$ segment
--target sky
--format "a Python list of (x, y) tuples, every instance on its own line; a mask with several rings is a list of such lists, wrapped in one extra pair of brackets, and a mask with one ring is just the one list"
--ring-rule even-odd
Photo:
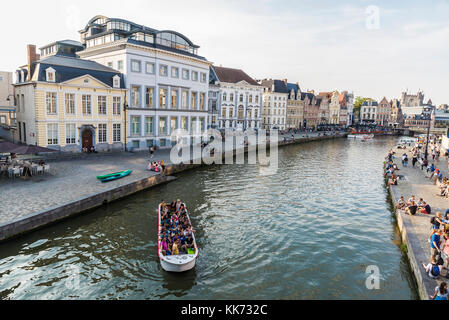
[(255, 79), (271, 78), (284, 79), (299, 84), (302, 90), (328, 91), (337, 90), (347, 90), (359, 96), (383, 99), (400, 98), (401, 92), (407, 90), (412, 94), (420, 90), (437, 105), (449, 102), (449, 0), (396, 0), (392, 1), (370, 0), (205, 0), (115, 0), (99, 1), (95, 0), (53, 1), (42, 0), (38, 1), (7, 1), (2, 4), (2, 15), (0, 22), (2, 33), (2, 47), (7, 46), (9, 50), (2, 50), (0, 70), (11, 71), (26, 63), (26, 44), (35, 44), (38, 48), (54, 41), (68, 39), (79, 40), (79, 32), (93, 16), (100, 15), (124, 19), (159, 30), (174, 30), (183, 34), (200, 47), (199, 54), (215, 64), (243, 70)]

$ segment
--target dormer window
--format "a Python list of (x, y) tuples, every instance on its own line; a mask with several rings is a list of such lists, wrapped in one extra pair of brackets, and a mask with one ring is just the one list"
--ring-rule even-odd
[(55, 82), (55, 71), (52, 67), (46, 69), (46, 81), (49, 82)]
[(113, 88), (120, 88), (120, 80), (121, 80), (119, 76), (117, 75), (116, 74), (113, 78)]

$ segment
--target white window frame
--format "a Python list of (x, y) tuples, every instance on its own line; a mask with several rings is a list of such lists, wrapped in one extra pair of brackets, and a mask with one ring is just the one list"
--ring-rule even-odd
[[(189, 80), (190, 78), (190, 70), (188, 69), (182, 69), (182, 79), (185, 80)], [(187, 72), (187, 76), (185, 78), (184, 76), (184, 72)]]
[[(159, 67), (159, 76), (166, 77), (168, 77), (168, 65), (162, 64), (160, 64)], [(163, 71), (165, 67), (166, 73), (164, 74), (162, 73), (162, 69)]]
[[(66, 137), (66, 145), (71, 145), (76, 144), (76, 124), (74, 123), (66, 123), (65, 133)], [(73, 128), (73, 132), (67, 128), (69, 128), (69, 127)], [(68, 132), (72, 134), (69, 136)]]
[[(53, 91), (47, 91), (46, 94), (46, 100), (45, 98), (46, 104), (46, 114), (49, 115), (57, 115), (58, 113), (58, 93)], [(49, 111), (48, 104), (48, 94), (55, 95), (54, 106), (55, 112), (47, 112)], [(53, 109), (53, 102), (52, 100), (52, 104), (51, 108)]]
[[(139, 60), (131, 59), (131, 72), (137, 73), (141, 73), (142, 71), (142, 62)], [(138, 70), (135, 70), (134, 67), (134, 63), (137, 63), (138, 67)]]
[(121, 80), (119, 76), (117, 75), (116, 74), (113, 78), (113, 88), (120, 88), (121, 86), (120, 87)]
[[(122, 128), (121, 123), (113, 123), (112, 129), (113, 131), (113, 143), (116, 143), (121, 142), (122, 132), (121, 133)], [(117, 131), (118, 133), (118, 138), (120, 139), (117, 139)], [(117, 128), (118, 125), (118, 130)]]
[[(107, 96), (103, 95), (98, 95), (97, 98), (97, 112), (98, 116), (107, 116)], [(103, 106), (104, 108), (104, 112), (101, 112), (99, 111), (103, 111)], [(100, 99), (102, 104), (101, 106), (100, 104)], [(104, 102), (104, 105), (103, 104)]]
[(98, 143), (107, 143), (108, 138), (107, 133), (107, 123), (101, 123), (99, 124), (98, 125)]
[[(47, 123), (47, 145), (58, 145), (59, 143), (59, 130), (58, 123)], [(50, 126), (57, 128), (55, 129), (57, 130), (52, 130), (52, 137), (50, 137)], [(49, 141), (51, 138), (52, 140), (52, 142), (50, 144)], [(53, 138), (53, 133), (56, 136), (54, 137)], [(55, 142), (56, 140), (56, 143), (53, 142)]]
[[(65, 110), (64, 110), (66, 115), (76, 115), (76, 94), (72, 92), (66, 92), (64, 95), (64, 100)], [(68, 95), (73, 96), (73, 112), (68, 112), (68, 102), (69, 100), (67, 98)]]
[[(81, 99), (81, 112), (83, 116), (92, 116), (92, 95), (90, 94), (82, 94)], [(86, 97), (86, 102), (86, 104), (88, 100), (89, 101), (89, 109), (90, 113), (85, 113), (84, 110), (84, 97)], [(86, 112), (87, 110), (87, 104), (86, 106)], [(88, 99), (87, 98), (88, 96), (90, 98)]]
[[(145, 70), (146, 74), (155, 74), (155, 63), (151, 62), (146, 62), (145, 65)], [(148, 66), (152, 65), (150, 66), (152, 66), (152, 71), (150, 72), (148, 72)]]
[[(131, 85), (130, 92), (131, 90), (131, 95), (130, 93), (131, 99), (131, 107), (136, 108), (141, 108), (142, 104), (141, 94), (142, 86), (140, 85)], [(133, 87), (139, 88), (138, 89), (138, 96), (137, 94), (138, 99), (138, 103), (137, 104), (133, 103), (136, 102), (133, 100), (135, 100), (133, 96)]]
[[(113, 116), (121, 115), (121, 111), (122, 97), (120, 96), (113, 96), (112, 98), (113, 104), (112, 102), (113, 110)], [(117, 98), (118, 100), (118, 107), (117, 104)], [(115, 111), (118, 110), (118, 112)]]
[[(46, 69), (46, 81), (49, 82), (53, 82), (54, 84), (55, 80), (55, 69), (54, 69), (50, 67)], [(51, 80), (50, 78), (51, 76)]]

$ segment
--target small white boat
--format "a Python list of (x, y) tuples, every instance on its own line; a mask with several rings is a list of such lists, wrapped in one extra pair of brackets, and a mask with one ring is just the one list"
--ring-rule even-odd
[(350, 139), (356, 139), (366, 141), (366, 140), (370, 140), (374, 138), (374, 134), (359, 134), (355, 135), (348, 135), (347, 137)]
[(374, 134), (369, 134), (371, 135), (365, 134), (367, 135), (363, 135), (361, 139), (364, 141), (371, 140), (374, 138)]
[[(161, 265), (164, 270), (168, 272), (184, 272), (190, 270), (195, 267), (196, 261), (197, 256), (198, 258), (198, 250), (194, 233), (192, 231), (193, 245), (194, 243), (195, 253), (193, 254), (167, 255), (162, 254), (161, 241), (161, 207), (159, 204), (158, 225), (158, 253), (160, 260)], [(187, 210), (187, 218), (191, 221)]]

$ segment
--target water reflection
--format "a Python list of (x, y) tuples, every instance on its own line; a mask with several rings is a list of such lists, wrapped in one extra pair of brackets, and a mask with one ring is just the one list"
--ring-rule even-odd
[[(391, 139), (378, 139), (370, 144), (342, 139), (280, 148), (279, 171), (275, 176), (260, 176), (258, 166), (232, 165), (207, 167), (183, 173), (178, 180), (154, 189), (143, 192), (91, 212), (0, 245), (0, 299), (65, 299), (70, 298), (93, 299), (315, 299), (405, 299), (416, 298), (416, 292), (408, 264), (397, 245), (397, 235), (387, 199), (382, 173), (382, 161), (386, 151), (395, 141)], [(177, 198), (187, 201), (193, 224), (198, 231), (197, 237), (200, 254), (195, 269), (182, 274), (173, 274), (162, 271), (157, 254), (157, 206), (161, 199), (169, 201)], [(381, 290), (367, 290), (365, 286), (367, 265), (379, 265), (382, 277)]]

